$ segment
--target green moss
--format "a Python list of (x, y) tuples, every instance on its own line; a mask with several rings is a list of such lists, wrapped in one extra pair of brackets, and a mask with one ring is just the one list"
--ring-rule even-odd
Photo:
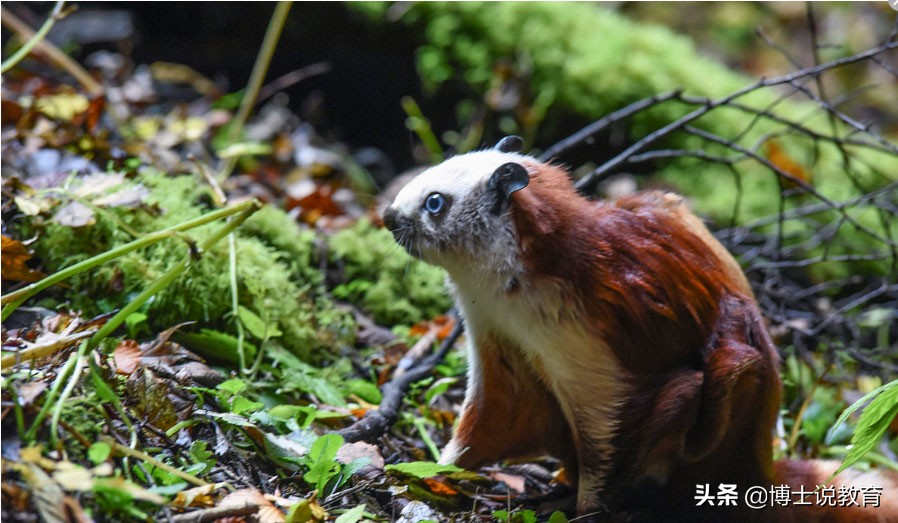
[[(281, 210), (265, 205), (235, 233), (239, 302), (267, 322), (275, 322), (283, 333), (282, 342), (289, 349), (306, 356), (316, 349), (329, 346), (352, 337), (351, 321), (346, 314), (338, 312), (321, 291), (322, 278), (314, 263), (315, 233), (302, 229)], [(54, 271), (132, 240), (125, 228), (140, 234), (151, 232), (197, 217), (211, 210), (209, 190), (190, 176), (172, 176), (148, 169), (141, 172), (136, 181), (151, 190), (147, 204), (138, 209), (112, 209), (98, 215), (94, 225), (77, 229), (34, 221), (28, 226), (39, 237), (34, 246), (49, 271)], [(68, 283), (78, 293), (66, 293), (72, 306), (88, 314), (119, 308), (189, 253), (191, 246), (200, 243), (220, 227), (222, 223), (214, 223), (186, 232), (180, 237), (158, 243), (72, 278)], [(192, 262), (189, 270), (150, 300), (145, 309), (150, 326), (157, 330), (185, 321), (196, 321), (206, 326), (232, 333), (235, 329), (231, 313), (231, 298), (228, 242), (224, 239)]]
[(451, 305), (445, 286), (445, 274), (443, 270), (412, 258), (395, 243), (389, 231), (373, 227), (368, 221), (362, 220), (352, 227), (339, 232), (330, 238), (330, 247), (333, 261), (342, 267), (345, 283), (335, 288), (333, 292), (335, 296), (351, 301), (373, 316), (376, 321), (386, 325), (415, 323), (446, 312)]

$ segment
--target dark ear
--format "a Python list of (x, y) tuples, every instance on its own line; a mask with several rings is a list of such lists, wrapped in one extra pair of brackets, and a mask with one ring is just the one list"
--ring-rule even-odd
[(513, 193), (527, 187), (530, 178), (528, 172), (522, 165), (512, 162), (508, 162), (498, 167), (491, 176), (488, 182), (487, 187), (489, 191), (493, 192), (495, 200), (491, 212), (496, 215), (500, 214), (504, 209)]
[(511, 135), (503, 138), (495, 145), (494, 149), (503, 152), (520, 152), (523, 146), (523, 140), (520, 136)]

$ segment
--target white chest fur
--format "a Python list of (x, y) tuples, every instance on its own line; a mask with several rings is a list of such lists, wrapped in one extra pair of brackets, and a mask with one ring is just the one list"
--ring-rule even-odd
[(584, 325), (572, 300), (563, 294), (562, 290), (548, 286), (537, 288), (522, 282), (519, 289), (508, 294), (500, 283), (471, 278), (470, 273), (452, 277), (456, 288), (457, 302), (465, 318), (471, 337), (469, 360), (469, 386), (475, 390), (483, 378), (478, 365), (481, 357), (489, 357), (478, 352), (477, 340), (490, 335), (512, 343), (544, 379), (559, 401), (565, 417), (571, 425), (581, 462), (587, 458), (589, 462), (580, 467), (580, 492), (596, 496), (602, 488), (604, 470), (600, 465), (606, 463), (612, 449), (611, 443), (616, 427), (615, 412), (626, 395), (621, 366), (611, 350)]

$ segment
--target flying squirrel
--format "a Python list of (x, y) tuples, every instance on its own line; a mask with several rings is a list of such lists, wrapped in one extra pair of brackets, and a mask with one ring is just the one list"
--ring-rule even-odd
[[(560, 459), (577, 486), (576, 511), (607, 521), (898, 521), (898, 478), (879, 471), (851, 478), (845, 472), (827, 485), (869, 485), (883, 488), (879, 508), (792, 505), (750, 510), (743, 500), (744, 489), (784, 484), (811, 492), (830, 477), (838, 462), (773, 460), (773, 433), (782, 394), (777, 354), (746, 278), (739, 265), (677, 194), (645, 191), (611, 201), (592, 202), (577, 193), (565, 169), (520, 153), (521, 138), (508, 136), (493, 148), (455, 156), (422, 172), (403, 187), (382, 217), (398, 243), (414, 256), (445, 269), (469, 335), (467, 388), (460, 419), (439, 461), (469, 468), (500, 460), (549, 454)], [(737, 484), (736, 506), (696, 506), (696, 490), (707, 483), (713, 496), (720, 484)]]

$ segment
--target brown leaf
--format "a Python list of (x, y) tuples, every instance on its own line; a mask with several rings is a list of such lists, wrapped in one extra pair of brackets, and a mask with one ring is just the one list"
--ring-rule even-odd
[(11, 503), (14, 510), (21, 512), (27, 510), (29, 502), (29, 494), (27, 490), (11, 482), (4, 482), (2, 485), (3, 499), (5, 503)]
[(48, 383), (44, 381), (32, 381), (20, 386), (17, 390), (19, 397), (19, 402), (21, 406), (28, 406), (48, 387)]
[(437, 478), (423, 478), (424, 482), (433, 493), (438, 495), (451, 496), (457, 495), (459, 492), (449, 485), (444, 481)]
[(522, 494), (525, 490), (525, 478), (522, 476), (509, 474), (497, 471), (489, 474), (491, 478), (497, 481), (500, 481), (505, 484), (506, 484), (510, 489)]
[(561, 467), (553, 473), (553, 481), (562, 485), (571, 486), (572, 484), (565, 468)]
[(139, 367), (142, 354), (138, 343), (133, 340), (127, 339), (120, 342), (114, 350), (113, 355), (116, 368), (116, 373), (126, 375), (130, 375)]
[[(782, 171), (807, 184), (812, 184), (813, 178), (813, 174), (792, 158), (776, 140), (768, 140), (765, 144), (765, 152), (770, 163), (777, 167)], [(784, 188), (794, 188), (799, 185), (790, 179), (782, 179)]]
[(365, 416), (369, 410), (370, 409), (364, 408), (352, 408), (354, 409), (350, 409), (350, 413), (355, 417), (360, 419), (361, 418)]
[(175, 498), (171, 503), (175, 506), (180, 508), (193, 507), (210, 507), (214, 505), (214, 501), (211, 495), (219, 485), (215, 484), (207, 484), (202, 486), (191, 488), (177, 493)]
[(259, 510), (256, 515), (260, 523), (285, 523), (285, 518), (281, 512), (269, 501), (264, 496), (259, 490), (252, 488), (248, 488), (232, 492), (219, 503), (218, 507), (236, 507), (248, 505), (254, 505), (259, 506)]
[(127, 387), (127, 394), (134, 403), (134, 410), (146, 421), (159, 428), (167, 430), (176, 424), (180, 419), (173, 401), (175, 397), (173, 389), (177, 384), (165, 379), (157, 377), (147, 368), (143, 368), (140, 372), (136, 372), (129, 376)]
[(37, 281), (45, 276), (42, 272), (31, 269), (26, 264), (32, 257), (28, 250), (22, 242), (2, 235), (2, 264), (2, 279), (6, 280), (30, 282)]
[(97, 125), (105, 107), (106, 99), (102, 95), (91, 100), (86, 113), (85, 121), (88, 132), (93, 132)]
[(35, 505), (43, 521), (54, 523), (61, 523), (65, 521), (63, 502), (64, 494), (61, 488), (44, 472), (37, 466), (33, 464), (21, 467), (20, 472), (28, 484), (30, 489), (34, 494)]
[(286, 207), (288, 211), (296, 206), (301, 208), (300, 220), (313, 225), (321, 216), (339, 216), (345, 213), (333, 198), (334, 188), (328, 184), (319, 184), (307, 179), (299, 183), (287, 188), (288, 196)]
[(368, 458), (368, 465), (381, 470), (384, 468), (384, 459), (380, 453), (378, 447), (375, 445), (361, 441), (357, 442), (345, 444), (337, 451), (336, 460), (342, 463), (347, 464), (357, 459), (364, 458)]
[(66, 523), (92, 523), (93, 520), (86, 514), (77, 499), (69, 496), (65, 496), (62, 501), (64, 513), (66, 518)]
[(0, 115), (2, 115), (2, 125), (14, 125), (20, 120), (24, 113), (22, 106), (16, 102), (8, 99), (2, 99), (2, 110), (0, 110)]
[(320, 506), (315, 498), (299, 501), (298, 506), (292, 513), (292, 516), (289, 523), (304, 523), (312, 521), (324, 521), (328, 516), (327, 511)]

